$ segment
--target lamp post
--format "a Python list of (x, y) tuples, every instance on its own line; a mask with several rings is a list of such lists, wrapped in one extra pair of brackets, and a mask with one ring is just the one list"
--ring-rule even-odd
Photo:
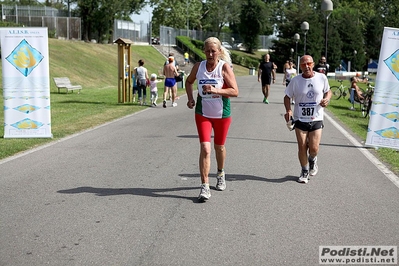
[(309, 23), (305, 21), (301, 24), (301, 29), (304, 33), (304, 56), (306, 53), (306, 36), (309, 29)]
[(321, 4), (321, 10), (324, 12), (325, 16), (326, 23), (325, 24), (325, 57), (327, 61), (327, 53), (328, 35), (328, 20), (333, 10), (333, 2), (330, 0), (323, 0)]
[(168, 37), (168, 45), (169, 43), (168, 47), (169, 45), (168, 50), (169, 48), (168, 54), (169, 56), (170, 52), (171, 38), (171, 31), (169, 30), (167, 31)]
[(353, 50), (355, 51), (352, 53), (354, 53), (353, 64), (353, 70), (356, 72), (355, 64), (357, 52), (357, 50)]
[(187, 37), (189, 37), (189, 0), (186, 0), (186, 17), (187, 23), (186, 21), (187, 27)]
[(294, 34), (294, 39), (296, 44), (295, 55), (297, 58), (297, 50), (298, 42), (300, 39), (300, 35), (297, 33)]
[(295, 53), (295, 57), (297, 69), (297, 74), (299, 74), (299, 66), (297, 50), (298, 42), (300, 39), (300, 35), (297, 33), (294, 34), (294, 39), (296, 44)]

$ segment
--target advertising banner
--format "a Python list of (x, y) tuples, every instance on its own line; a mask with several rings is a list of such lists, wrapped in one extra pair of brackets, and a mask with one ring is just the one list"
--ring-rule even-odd
[(3, 84), (4, 114), (4, 138), (52, 138), (51, 126), (49, 67), (48, 36), (47, 28), (3, 28), (0, 30), (1, 38), (2, 80)]
[(394, 148), (395, 149), (399, 149), (399, 67), (399, 29), (385, 27), (384, 29), (381, 47), (375, 86), (375, 91), (372, 99), (373, 103), (370, 112), (370, 119), (368, 127), (368, 131), (366, 141), (366, 146)]

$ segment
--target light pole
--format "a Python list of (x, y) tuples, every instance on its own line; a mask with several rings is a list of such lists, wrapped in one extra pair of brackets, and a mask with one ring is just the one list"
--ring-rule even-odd
[(187, 28), (187, 37), (189, 37), (189, 0), (186, 0), (186, 12)]
[(353, 54), (354, 52), (353, 64), (353, 68), (356, 73), (356, 71), (355, 64), (357, 52), (357, 50), (354, 50)]
[(325, 24), (325, 57), (327, 61), (327, 53), (328, 35), (328, 20), (333, 10), (333, 2), (330, 0), (323, 0), (321, 4), (321, 10), (324, 12), (325, 16), (326, 23)]
[(300, 35), (297, 33), (294, 34), (294, 39), (296, 44), (295, 53), (296, 66), (297, 70), (297, 74), (299, 74), (299, 66), (297, 50), (298, 42), (300, 39)]
[(168, 46), (169, 51), (168, 52), (168, 57), (170, 53), (171, 38), (171, 32), (169, 29), (167, 32), (168, 36), (168, 40), (169, 48)]
[(304, 33), (304, 56), (306, 53), (306, 36), (309, 29), (309, 23), (305, 21), (301, 24), (301, 29)]

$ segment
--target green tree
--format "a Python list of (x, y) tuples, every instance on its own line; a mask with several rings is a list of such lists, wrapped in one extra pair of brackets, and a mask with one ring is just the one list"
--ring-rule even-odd
[(186, 29), (188, 24), (190, 29), (198, 29), (202, 28), (201, 21), (203, 14), (202, 10), (203, 6), (202, 2), (198, 0), (167, 0), (163, 1), (155, 0), (150, 2), (154, 8), (152, 16), (152, 20), (153, 30), (154, 34), (159, 35), (159, 29), (161, 25), (170, 27), (178, 29)]
[(210, 0), (206, 2), (205, 7), (209, 11), (206, 16), (206, 27), (204, 27), (204, 30), (216, 32), (218, 38), (223, 29), (231, 24), (237, 23), (240, 19), (239, 14), (240, 16), (241, 1), (235, 0)]
[(268, 31), (272, 31), (272, 26), (269, 22), (269, 9), (266, 8), (266, 4), (260, 0), (248, 0), (242, 5), (240, 17), (239, 31), (242, 38), (243, 42), (249, 53), (251, 53), (259, 47), (259, 35), (260, 35)]
[(93, 38), (93, 36), (97, 36), (98, 42), (108, 38), (108, 42), (112, 42), (113, 23), (116, 18), (123, 19), (121, 18), (127, 19), (129, 15), (142, 9), (145, 5), (144, 0), (102, 0), (98, 1), (92, 0), (77, 0), (77, 11), (82, 20), (82, 31), (83, 39), (87, 41)]

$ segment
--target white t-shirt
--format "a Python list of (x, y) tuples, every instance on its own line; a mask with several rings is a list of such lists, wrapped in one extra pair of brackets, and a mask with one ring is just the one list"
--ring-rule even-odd
[(295, 98), (295, 103), (293, 116), (295, 121), (298, 120), (302, 122), (323, 121), (324, 109), (321, 105), (320, 107), (320, 102), (323, 98), (325, 93), (329, 91), (330, 88), (327, 77), (324, 74), (315, 72), (313, 78), (304, 78), (300, 75), (294, 77), (286, 88), (285, 93), (290, 98)]
[(157, 83), (162, 82), (158, 80), (150, 80), (150, 91), (152, 92), (156, 92), (158, 91), (157, 87)]
[(289, 81), (295, 76), (296, 76), (296, 69), (292, 68), (288, 69), (289, 68), (285, 69), (285, 79)]

